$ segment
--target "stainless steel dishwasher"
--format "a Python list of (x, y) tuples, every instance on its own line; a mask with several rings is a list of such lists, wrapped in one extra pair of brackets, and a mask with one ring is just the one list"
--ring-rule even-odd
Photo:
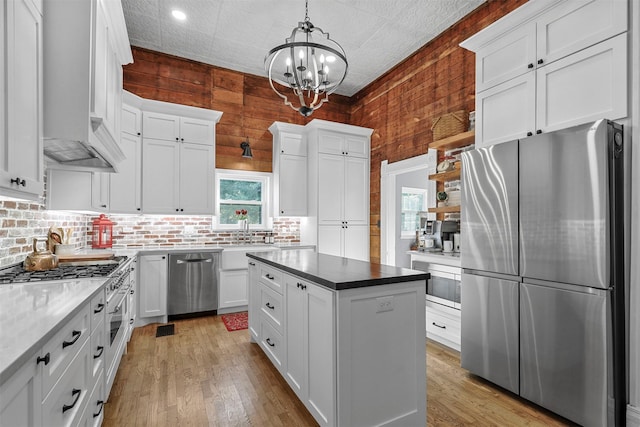
[(216, 252), (169, 254), (169, 277), (167, 307), (169, 316), (214, 314), (218, 308), (218, 287), (220, 254)]

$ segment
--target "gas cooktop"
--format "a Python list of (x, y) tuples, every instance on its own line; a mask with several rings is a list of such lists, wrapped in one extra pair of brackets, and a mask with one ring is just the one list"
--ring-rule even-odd
[(0, 284), (18, 283), (38, 281), (61, 280), (98, 277), (107, 277), (115, 271), (128, 258), (125, 256), (113, 258), (113, 262), (96, 264), (82, 265), (63, 265), (51, 270), (37, 271), (26, 271), (22, 265), (17, 265), (0, 270)]

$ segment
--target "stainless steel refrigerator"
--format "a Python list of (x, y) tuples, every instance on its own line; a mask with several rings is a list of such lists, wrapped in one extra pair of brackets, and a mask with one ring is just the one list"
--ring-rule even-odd
[(462, 153), (462, 177), (461, 256), (463, 271), (461, 290), (461, 363), (462, 367), (558, 414), (585, 426), (624, 425), (626, 408), (624, 267), (623, 260), (623, 131), (621, 125), (605, 120)]

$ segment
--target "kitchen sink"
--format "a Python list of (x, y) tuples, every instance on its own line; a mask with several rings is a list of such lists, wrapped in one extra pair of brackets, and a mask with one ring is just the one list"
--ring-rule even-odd
[(221, 263), (221, 269), (224, 270), (243, 269), (247, 269), (247, 262), (246, 253), (249, 252), (272, 251), (279, 251), (278, 247), (266, 245), (241, 245), (237, 246), (233, 246), (225, 247), (222, 252)]

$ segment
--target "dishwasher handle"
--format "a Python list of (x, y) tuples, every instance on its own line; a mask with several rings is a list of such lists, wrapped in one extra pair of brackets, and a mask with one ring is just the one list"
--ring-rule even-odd
[(193, 263), (209, 263), (213, 262), (213, 259), (211, 258), (202, 258), (198, 259), (187, 259), (181, 260), (183, 259), (179, 259), (175, 262), (178, 264)]

